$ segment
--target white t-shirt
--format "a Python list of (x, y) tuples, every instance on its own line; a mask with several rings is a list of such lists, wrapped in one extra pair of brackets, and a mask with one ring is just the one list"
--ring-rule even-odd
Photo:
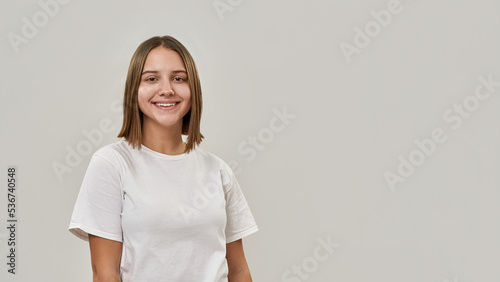
[(140, 149), (132, 147), (126, 140), (122, 140), (105, 146), (96, 151), (90, 161), (74, 209), (68, 230), (83, 240), (88, 241), (88, 234), (94, 235), (123, 243), (120, 271), (123, 282), (132, 281), (136, 282), (147, 281), (218, 282), (227, 281), (228, 268), (226, 258), (226, 244), (242, 238), (257, 231), (257, 226), (240, 187), (230, 167), (218, 157), (198, 148), (180, 155), (166, 155), (152, 150), (144, 146)]

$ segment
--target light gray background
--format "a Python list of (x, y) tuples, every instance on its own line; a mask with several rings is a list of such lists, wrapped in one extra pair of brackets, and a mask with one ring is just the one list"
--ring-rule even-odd
[[(201, 76), (204, 104), (202, 131), (206, 138), (201, 147), (238, 166), (237, 176), (261, 231), (244, 239), (245, 252), (255, 281), (281, 281), (295, 265), (309, 269), (307, 280), (290, 273), (288, 281), (332, 281), (479, 282), (500, 281), (500, 242), (499, 145), (500, 87), (487, 99), (483, 100), (457, 130), (443, 119), (443, 113), (473, 94), (481, 76), (500, 81), (499, 2), (494, 0), (464, 1), (402, 0), (402, 9), (349, 63), (339, 47), (342, 42), (354, 45), (355, 27), (363, 29), (373, 18), (370, 12), (386, 9), (390, 0), (364, 1), (269, 1), (219, 0), (233, 9), (219, 16), (212, 1), (72, 1), (59, 5), (59, 9), (16, 53), (7, 36), (11, 32), (22, 36), (23, 16), (33, 23), (32, 17), (43, 10), (37, 1), (2, 1), (0, 5), (1, 39), (0, 180), (0, 261), (5, 261), (7, 253), (6, 206), (6, 170), (8, 165), (18, 166), (18, 261), (16, 275), (8, 274), (5, 262), (0, 268), (0, 281), (92, 281), (88, 245), (67, 231), (72, 209), (91, 154), (87, 155), (59, 181), (52, 167), (53, 162), (65, 163), (66, 147), (75, 148), (86, 139), (82, 131), (98, 130), (101, 120), (111, 119), (113, 128), (91, 151), (115, 141), (122, 119), (120, 104), (129, 61), (138, 44), (154, 35), (172, 35), (185, 44), (195, 59)], [(407, 159), (417, 148), (413, 140), (429, 138), (436, 128), (441, 128), (448, 138), (392, 191), (383, 176), (386, 171), (397, 172), (399, 154)], [(284, 110), (296, 116), (252, 158), (236, 149), (251, 136), (264, 135), (275, 112)], [(341, 246), (315, 266), (314, 250), (328, 237)]]

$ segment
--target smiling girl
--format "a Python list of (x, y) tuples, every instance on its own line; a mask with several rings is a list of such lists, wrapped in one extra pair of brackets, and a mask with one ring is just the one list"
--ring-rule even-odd
[[(127, 76), (124, 98), (124, 118), (119, 141), (105, 146), (96, 151), (90, 160), (74, 209), (69, 228), (70, 232), (89, 243), (94, 281), (134, 281), (231, 282), (252, 281), (243, 250), (242, 238), (257, 231), (257, 226), (232, 169), (218, 157), (197, 147), (204, 138), (200, 131), (200, 123), (202, 108), (201, 86), (195, 64), (188, 50), (172, 36), (152, 37), (139, 45), (132, 58)], [(183, 142), (182, 135), (187, 135), (187, 142)]]

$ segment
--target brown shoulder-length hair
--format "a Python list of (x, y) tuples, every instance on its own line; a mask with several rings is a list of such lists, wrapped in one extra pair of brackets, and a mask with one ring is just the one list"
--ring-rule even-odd
[(123, 105), (123, 125), (118, 137), (123, 137), (134, 147), (141, 148), (142, 138), (143, 114), (138, 105), (138, 90), (141, 80), (141, 76), (146, 59), (151, 50), (160, 46), (177, 52), (180, 56), (186, 68), (189, 87), (191, 94), (191, 108), (183, 118), (182, 130), (182, 134), (187, 136), (187, 140), (186, 153), (194, 149), (196, 145), (199, 145), (204, 137), (200, 131), (200, 124), (202, 109), (202, 94), (200, 81), (194, 61), (187, 49), (181, 43), (171, 36), (157, 36), (144, 41), (137, 49), (133, 55), (129, 67), (125, 87)]

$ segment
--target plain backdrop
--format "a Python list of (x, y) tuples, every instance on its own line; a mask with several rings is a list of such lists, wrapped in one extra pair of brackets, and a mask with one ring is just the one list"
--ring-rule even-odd
[[(193, 55), (200, 74), (204, 102), (202, 129), (205, 139), (200, 147), (217, 155), (232, 165), (260, 230), (242, 240), (254, 281), (273, 281), (487, 282), (500, 281), (500, 246), (500, 130), (500, 36), (500, 2), (492, 0), (453, 0), (300, 1), (296, 0), (116, 1), (2, 1), (0, 5), (1, 64), (0, 87), (0, 262), (7, 262), (9, 233), (7, 219), (7, 167), (17, 166), (16, 210), (17, 222), (16, 275), (9, 274), (7, 263), (0, 263), (0, 281), (92, 281), (88, 244), (66, 231), (78, 192), (92, 152), (116, 140), (122, 121), (121, 101), (130, 57), (141, 42), (155, 35), (172, 35), (182, 42)], [(103, 137), (92, 141), (86, 133), (100, 131)], [(57, 173), (53, 166), (66, 166), (64, 173)], [(101, 131), (101, 123), (109, 123), (107, 132)], [(337, 248), (324, 248), (322, 242), (329, 242)], [(478, 77), (491, 81), (488, 89)], [(67, 157), (77, 151), (78, 157)]]

